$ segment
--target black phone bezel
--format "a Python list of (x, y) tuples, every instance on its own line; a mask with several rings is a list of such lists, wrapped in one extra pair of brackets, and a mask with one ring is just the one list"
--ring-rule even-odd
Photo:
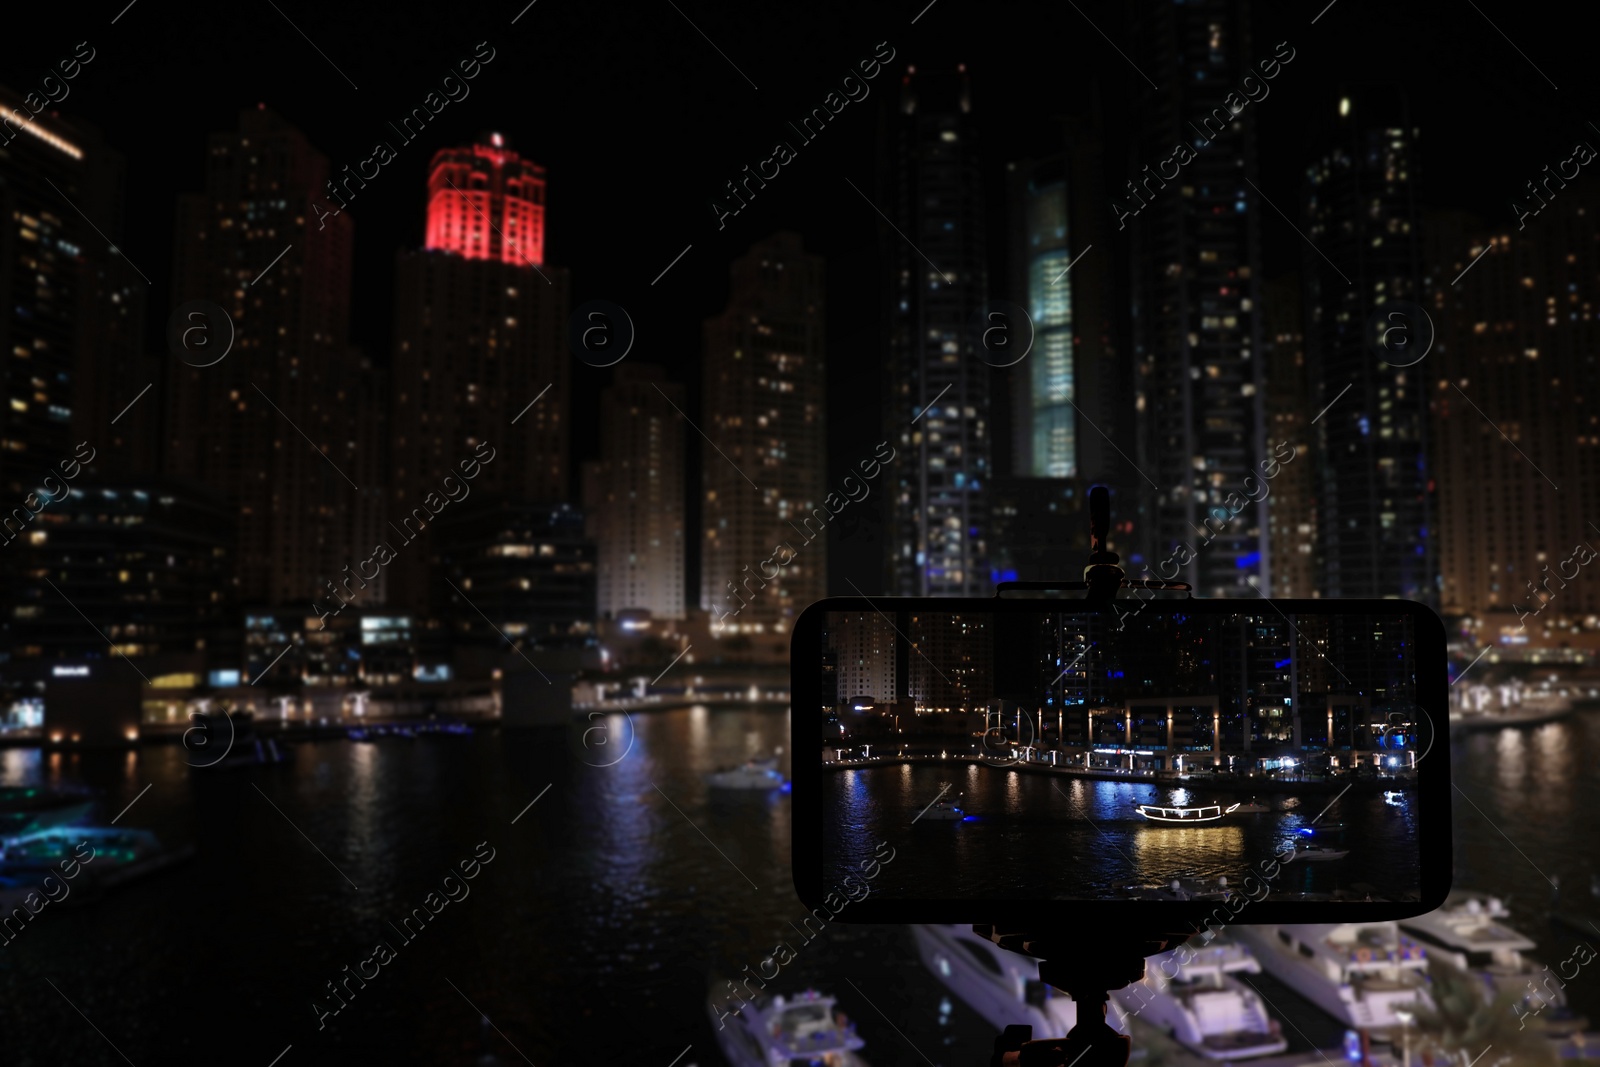
[[(1273, 599), (1266, 602), (1286, 616), (1300, 613), (1401, 614), (1413, 617), (1418, 669), (1415, 703), (1424, 712), (1433, 734), (1417, 765), (1418, 836), (1421, 898), (1415, 901), (1273, 901), (1270, 891), (1259, 899), (1241, 894), (1228, 901), (1039, 900), (1035, 899), (883, 898), (870, 893), (838, 910), (836, 920), (848, 923), (966, 923), (1003, 921), (1011, 925), (1122, 922), (1165, 928), (1238, 920), (1249, 924), (1393, 921), (1429, 912), (1442, 905), (1452, 883), (1452, 848), (1447, 641), (1443, 620), (1426, 604), (1400, 599)], [(808, 606), (796, 620), (791, 639), (792, 867), (797, 894), (809, 910), (824, 908), (825, 897), (841, 898), (822, 886), (821, 766), (816, 720), (800, 710), (820, 707), (821, 629), (826, 612), (877, 611), (889, 616), (904, 608), (926, 612), (1032, 612), (1087, 609), (1080, 598), (947, 598), (850, 596), (828, 598)], [(1218, 598), (1152, 599), (1140, 601), (1137, 611), (1232, 614), (1252, 609), (1250, 600)], [(1134, 610), (1125, 599), (1116, 603), (1123, 612)]]

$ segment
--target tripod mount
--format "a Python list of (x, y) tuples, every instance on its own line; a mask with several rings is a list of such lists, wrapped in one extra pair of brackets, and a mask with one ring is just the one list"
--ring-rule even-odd
[[(995, 1041), (991, 1067), (1126, 1067), (1131, 1051), (1131, 1039), (1112, 1028), (1105, 1018), (1110, 993), (1144, 978), (1146, 958), (1181, 946), (1193, 931), (1129, 930), (1096, 931), (1061, 927), (1024, 927), (974, 924), (973, 930), (1003, 949), (1039, 958), (1040, 981), (1068, 993), (1077, 1007), (1077, 1023), (1065, 1037), (1033, 1040), (1030, 1025), (1010, 1025)], [(1083, 590), (1085, 604), (1092, 610), (1109, 611), (1118, 592), (1125, 587), (1190, 592), (1186, 582), (1127, 580), (1118, 554), (1108, 548), (1110, 493), (1105, 486), (1092, 486), (1089, 495), (1091, 551), (1082, 582), (999, 582), (995, 595), (1011, 590)]]

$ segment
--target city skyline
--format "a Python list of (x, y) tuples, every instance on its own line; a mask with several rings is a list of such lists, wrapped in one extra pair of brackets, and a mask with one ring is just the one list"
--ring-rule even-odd
[[(1411, 307), (1445, 269), (1446, 246), (1480, 225), (1417, 207), (1419, 133), (1380, 91), (1320, 96), (1322, 110), (1304, 184), (1305, 228), (1367, 280), (1335, 309), (1321, 295), (1341, 271), (1312, 240), (1262, 269), (1257, 192), (1229, 186), (1216, 212), (1149, 172), (1107, 196), (1115, 171), (1095, 115), (1062, 120), (1038, 157), (983, 140), (983, 85), (963, 66), (917, 74), (908, 62), (898, 94), (875, 105), (902, 132), (863, 198), (892, 206), (876, 236), (886, 256), (888, 402), (882, 426), (865, 428), (900, 446), (874, 508), (889, 511), (874, 549), (892, 590), (982, 594), (1007, 576), (1048, 577), (1061, 545), (1081, 543), (1086, 486), (1109, 480), (1120, 504), (1111, 539), (1134, 576), (1171, 564), (1202, 593), (1273, 585), (1273, 556), (1284, 556), (1285, 587), (1311, 595), (1407, 593), (1438, 604), (1432, 457), (1425, 428), (1442, 417), (1412, 372), (1353, 392), (1357, 411), (1307, 418), (1346, 396), (1331, 379), (1378, 356), (1368, 309)], [(611, 571), (621, 527), (582, 513), (585, 473), (605, 469), (607, 445), (579, 445), (571, 322), (573, 272), (546, 259), (551, 175), (524, 147), (495, 131), (432, 152), (421, 210), (424, 246), (396, 249), (394, 351), (368, 353), (351, 342), (349, 272), (356, 212), (318, 210), (333, 164), (291, 124), (261, 104), (239, 112), (237, 130), (212, 134), (206, 194), (179, 194), (175, 287), (224, 299), (237, 354), (265, 348), (288, 376), (261, 384), (241, 378), (237, 356), (220, 370), (145, 357), (167, 397), (135, 417), (174, 422), (158, 463), (141, 440), (123, 441), (94, 471), (190, 477), (238, 510), (235, 603), (292, 607), (305, 589), (368, 609), (431, 616), (457, 598), (428, 576), (441, 546), (398, 553), (352, 591), (352, 567), (394, 530), (408, 543), (435, 513), (421, 501), (506, 419), (527, 420), (499, 445), (509, 461), (490, 468), (467, 515), (494, 502), (573, 507), (601, 544), (594, 564)], [(801, 606), (841, 586), (829, 556), (850, 549), (852, 570), (866, 557), (848, 533), (883, 515), (865, 508), (798, 562), (779, 561), (780, 582), (761, 572), (798, 518), (832, 512), (825, 474), (842, 465), (841, 433), (829, 419), (827, 273), (801, 235), (782, 230), (748, 245), (744, 257), (781, 253), (815, 265), (812, 331), (773, 348), (782, 376), (799, 350), (815, 372), (767, 385), (784, 396), (804, 381), (806, 434), (742, 440), (750, 400), (712, 358), (724, 341), (702, 341), (702, 375), (666, 370), (679, 401), (660, 394), (702, 444), (675, 466), (667, 522), (706, 531), (663, 568), (687, 604), (714, 615), (731, 588), (739, 593), (738, 632), (779, 634)], [(1250, 186), (1254, 111), (1212, 105), (1212, 96), (1161, 91), (1139, 103), (1151, 114), (1210, 116), (1183, 165), (1194, 181), (1238, 168)], [(1230, 220), (1236, 266), (1199, 247), (1187, 295), (1139, 295), (1168, 258), (1139, 235), (1165, 211), (1187, 219), (1195, 207)], [(1150, 434), (1182, 427), (1172, 373), (1183, 370), (1211, 399), (1181, 401), (1223, 436), (1197, 454), (1229, 458), (1195, 483), (1148, 497), (1148, 475), (1177, 454)], [(1138, 310), (1150, 298), (1200, 308), (1199, 333), (1220, 331), (1240, 376), (1190, 355), (1173, 364)], [(1366, 172), (1390, 183), (1391, 216), (1372, 219), (1400, 255), (1381, 262), (1361, 252), (1383, 241), (1347, 224)], [(777, 458), (824, 477), (760, 489), (733, 534), (721, 535), (747, 467)], [(1015, 366), (973, 326), (1018, 293), (1034, 349)], [(147, 311), (122, 282), (119, 332), (83, 334), (75, 357), (131, 341)], [(94, 136), (53, 115), (36, 118), (29, 149), (61, 155)], [(672, 593), (639, 593), (637, 605), (611, 594), (574, 632), (655, 602), (663, 619), (680, 618)], [(742, 280), (737, 258), (724, 322), (785, 299)], [(1131, 232), (1126, 271), (1073, 267), (1126, 224)], [(1212, 62), (1240, 63), (1252, 31), (1246, 21), (1205, 41)], [(1266, 444), (1278, 430), (1277, 457), (1306, 458), (1260, 502), (1247, 485), (1276, 478)], [(1292, 71), (1297, 52), (1285, 42), (1251, 68), (1259, 85)], [(111, 415), (111, 403), (89, 373), (74, 425)], [(1348, 494), (1375, 463), (1389, 473), (1388, 495)], [(1396, 557), (1406, 570), (1354, 579), (1361, 562)], [(1457, 594), (1444, 606), (1469, 615), (1499, 601)], [(1345, 549), (1349, 513), (1381, 520)], [(202, 418), (202, 412), (232, 405), (260, 424)], [(918, 348), (896, 317), (909, 315), (932, 347)], [(1344, 460), (1368, 434), (1387, 450)], [(1392, 521), (1403, 480), (1416, 504)], [(903, 214), (907, 200), (942, 207), (928, 216)], [(1164, 135), (1154, 126), (1133, 151), (1147, 154)], [(269, 339), (253, 323), (298, 322)], [(310, 449), (283, 447), (308, 422)], [(1546, 622), (1590, 603), (1570, 596)], [(1583, 218), (1586, 191), (1564, 199)], [(112, 251), (104, 270), (132, 265)], [(357, 431), (334, 440), (340, 418)], [(1124, 370), (1141, 382), (1128, 397)]]

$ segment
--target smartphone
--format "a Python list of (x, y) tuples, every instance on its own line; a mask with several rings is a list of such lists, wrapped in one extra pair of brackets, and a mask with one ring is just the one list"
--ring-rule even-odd
[(1246, 923), (1389, 921), (1430, 911), (1443, 903), (1451, 877), (1446, 633), (1440, 617), (1423, 604), (1399, 600), (1201, 600), (1132, 597), (1095, 609), (1072, 599), (839, 597), (812, 604), (798, 619), (792, 635), (793, 872), (800, 900), (844, 922), (1083, 924), (1103, 919), (1175, 928), (1216, 917)]

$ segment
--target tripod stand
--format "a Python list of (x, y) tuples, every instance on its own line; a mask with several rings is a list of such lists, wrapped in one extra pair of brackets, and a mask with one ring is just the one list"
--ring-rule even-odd
[[(1191, 936), (1191, 932), (1135, 929), (1103, 931), (1055, 927), (1021, 927), (975, 924), (973, 930), (1001, 948), (1039, 958), (1040, 980), (1069, 994), (1077, 1008), (1077, 1022), (1065, 1038), (1031, 1040), (1031, 1026), (1010, 1025), (995, 1041), (991, 1067), (1127, 1067), (1132, 1039), (1115, 1031), (1105, 1020), (1109, 993), (1144, 978), (1146, 957), (1179, 947)], [(1090, 489), (1091, 554), (1081, 583), (1006, 582), (997, 586), (997, 596), (1010, 589), (1086, 590), (1085, 603), (1093, 610), (1108, 611), (1120, 588), (1190, 591), (1186, 582), (1127, 580), (1118, 555), (1106, 547), (1109, 524), (1109, 491), (1102, 485)]]

